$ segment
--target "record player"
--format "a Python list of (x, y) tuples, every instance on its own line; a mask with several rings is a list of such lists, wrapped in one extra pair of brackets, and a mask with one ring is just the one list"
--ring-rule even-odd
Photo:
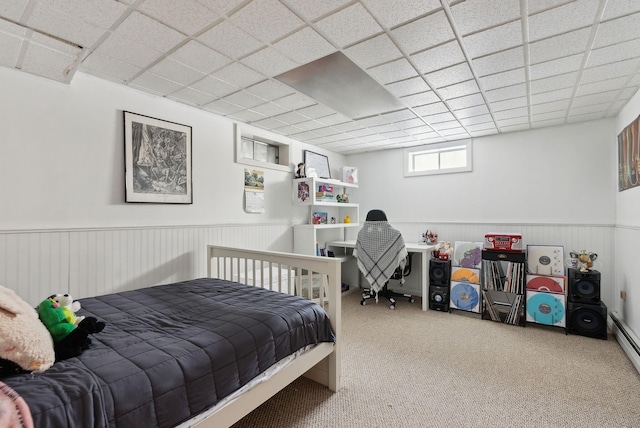
[(509, 251), (519, 252), (523, 250), (522, 241), (522, 237), (520, 234), (508, 233), (489, 233), (485, 235), (484, 244), (484, 250)]

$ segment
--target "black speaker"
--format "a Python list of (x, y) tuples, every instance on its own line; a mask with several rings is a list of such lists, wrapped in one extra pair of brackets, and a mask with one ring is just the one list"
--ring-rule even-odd
[(448, 312), (450, 307), (450, 303), (449, 286), (438, 286), (430, 285), (429, 290), (429, 308), (433, 310), (443, 311)]
[(601, 298), (600, 287), (600, 280), (601, 276), (599, 271), (591, 270), (586, 272), (582, 272), (578, 269), (568, 268), (568, 299), (570, 302), (591, 304), (596, 305), (600, 302)]
[(443, 286), (450, 287), (451, 265), (450, 259), (445, 261), (437, 259), (431, 259), (429, 266), (429, 284), (432, 286)]
[(607, 340), (607, 306), (602, 302), (598, 304), (585, 304), (572, 302), (568, 302), (567, 313), (567, 333)]

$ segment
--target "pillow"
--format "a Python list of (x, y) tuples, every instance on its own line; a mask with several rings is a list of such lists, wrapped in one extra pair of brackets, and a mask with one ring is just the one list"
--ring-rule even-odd
[(0, 346), (0, 358), (6, 359), (17, 364), (24, 370), (35, 373), (42, 372), (52, 366), (55, 360), (55, 355), (52, 337), (44, 325), (39, 319), (36, 310), (18, 296), (15, 292), (10, 289), (0, 286), (0, 335), (2, 346)]

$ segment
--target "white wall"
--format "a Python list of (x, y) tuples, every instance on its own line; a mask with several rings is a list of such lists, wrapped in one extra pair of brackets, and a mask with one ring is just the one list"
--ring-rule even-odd
[[(640, 335), (640, 282), (638, 276), (638, 243), (640, 239), (640, 187), (635, 187), (619, 193), (615, 186), (616, 206), (616, 245), (615, 249), (616, 263), (616, 303), (615, 308), (636, 335)], [(640, 94), (637, 93), (621, 112), (617, 118), (614, 135), (616, 136), (640, 114)], [(626, 291), (627, 298), (624, 302), (619, 296), (621, 291)], [(615, 172), (617, 175), (617, 163)]]
[[(0, 284), (16, 290), (33, 305), (51, 293), (66, 292), (82, 297), (202, 276), (206, 275), (205, 250), (207, 243), (291, 252), (293, 244), (292, 224), (306, 222), (308, 214), (307, 208), (292, 208), (292, 173), (265, 169), (265, 214), (247, 214), (243, 208), (244, 165), (234, 163), (234, 133), (232, 121), (206, 112), (79, 73), (66, 85), (0, 66), (0, 178)], [(124, 171), (123, 110), (191, 126), (193, 137), (193, 204), (128, 204), (124, 202)], [(305, 148), (327, 155), (335, 175), (344, 163), (343, 156), (259, 130), (255, 134), (291, 145), (291, 166), (302, 160)]]
[(615, 276), (613, 253), (615, 233), (615, 188), (617, 184), (614, 167), (616, 154), (614, 133), (615, 119), (598, 121), (477, 138), (473, 142), (473, 172), (404, 178), (403, 173), (403, 153), (401, 149), (352, 155), (347, 158), (347, 164), (359, 167), (360, 188), (357, 193), (362, 218), (372, 208), (383, 208), (392, 223), (402, 232), (406, 240), (416, 242), (427, 228), (439, 231), (439, 239), (449, 241), (482, 241), (485, 233), (494, 231), (522, 233), (525, 245), (563, 245), (566, 253), (583, 249), (600, 255), (595, 265), (602, 275), (602, 299), (608, 304), (613, 303)]

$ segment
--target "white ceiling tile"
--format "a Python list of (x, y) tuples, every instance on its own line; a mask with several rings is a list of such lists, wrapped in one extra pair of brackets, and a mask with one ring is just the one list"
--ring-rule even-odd
[(342, 132), (347, 132), (362, 128), (362, 126), (355, 121), (348, 121), (350, 122), (346, 122), (334, 125), (333, 127), (338, 130)]
[(173, 0), (146, 0), (137, 8), (141, 11), (156, 19), (185, 34), (192, 35), (202, 30), (221, 16), (218, 13), (202, 5), (195, 0), (181, 0), (179, 8)]
[(398, 60), (385, 64), (368, 69), (367, 72), (381, 84), (386, 84), (399, 81), (417, 76), (417, 72), (413, 67), (406, 59), (403, 58)]
[(113, 33), (93, 52), (114, 58), (126, 63), (129, 63), (141, 68), (145, 68), (158, 59), (162, 55), (159, 51), (147, 47), (132, 40), (130, 40), (119, 34)]
[(459, 83), (438, 89), (437, 91), (440, 95), (442, 97), (446, 99), (457, 98), (463, 96), (474, 94), (480, 92), (479, 88), (475, 80), (468, 80), (468, 81)]
[(274, 44), (275, 48), (286, 56), (300, 65), (306, 64), (310, 62), (328, 55), (337, 51), (334, 47), (311, 27), (306, 27), (299, 31)]
[(578, 54), (570, 56), (539, 63), (530, 66), (530, 78), (534, 80), (579, 70), (581, 66), (583, 58), (583, 54)]
[(298, 65), (272, 47), (267, 47), (242, 59), (241, 62), (255, 70), (260, 70), (262, 74), (268, 77), (273, 77), (297, 67)]
[(174, 30), (138, 12), (133, 11), (116, 29), (116, 33), (131, 41), (134, 40), (148, 47), (165, 52), (173, 48), (186, 38), (185, 36)]
[(398, 122), (406, 121), (406, 120), (415, 118), (417, 116), (409, 109), (403, 109), (398, 111), (382, 114), (382, 118), (383, 117), (391, 123)]
[(560, 6), (564, 4), (569, 3), (576, 0), (532, 0), (528, 2), (528, 13), (532, 15), (533, 14), (537, 13)]
[(393, 132), (398, 131), (398, 129), (395, 125), (391, 124), (382, 124), (384, 125), (369, 126), (369, 129), (377, 133)]
[(468, 132), (475, 136), (484, 135), (491, 135), (489, 134), (485, 134), (480, 131), (487, 131), (485, 130), (494, 131), (490, 133), (495, 133), (495, 127), (494, 123), (490, 122), (485, 122), (485, 123), (467, 126), (466, 128)]
[(111, 77), (120, 81), (125, 82), (129, 80), (141, 71), (141, 68), (104, 55), (94, 52), (83, 60), (79, 70), (90, 74), (95, 73), (100, 73)]
[(426, 122), (430, 124), (434, 124), (444, 122), (448, 122), (455, 121), (456, 119), (454, 115), (452, 113), (448, 112), (444, 112), (438, 114), (423, 116), (422, 117)]
[(531, 95), (531, 104), (534, 105), (543, 103), (571, 98), (573, 94), (573, 88), (564, 88), (566, 89), (555, 90)]
[[(316, 118), (317, 121), (323, 124), (333, 126), (331, 125), (335, 125), (347, 122), (349, 119), (341, 114), (340, 113), (336, 113), (327, 116)], [(305, 109), (301, 109), (301, 111), (303, 110)]]
[(613, 102), (618, 94), (618, 91), (612, 91), (606, 92), (575, 97), (572, 107), (581, 107), (596, 104), (609, 102)]
[(521, 97), (526, 96), (527, 92), (526, 85), (524, 84), (518, 84), (512, 86), (500, 88), (488, 91), (485, 92), (486, 99), (490, 103), (503, 100), (517, 98)]
[(269, 103), (262, 104), (251, 109), (266, 116), (274, 116), (291, 110), (291, 109), (278, 105), (272, 102), (267, 102)]
[(578, 72), (573, 72), (537, 80), (533, 80), (530, 85), (531, 89), (531, 93), (534, 94), (567, 88), (575, 86), (578, 78)]
[(20, 19), (26, 7), (30, 0), (4, 0), (0, 5), (0, 16), (4, 17), (16, 22), (20, 21)]
[(640, 11), (640, 2), (633, 0), (609, 0), (606, 5), (606, 7), (603, 14), (602, 19), (604, 21), (630, 14)]
[(414, 118), (398, 122), (395, 122), (398, 127), (408, 133), (408, 129), (409, 130), (413, 128), (420, 127), (424, 126), (424, 121), (414, 116)]
[[(450, 26), (445, 13), (441, 11), (409, 23), (395, 29), (391, 31), (391, 35), (401, 49), (406, 54), (411, 54), (440, 44), (456, 38)], [(386, 0), (382, 0), (394, 9), (400, 9), (397, 3)]]
[[(77, 19), (99, 27), (103, 29), (109, 29), (129, 8), (117, 1), (91, 0), (58, 0), (53, 2), (47, 2), (52, 7), (64, 14), (71, 16)], [(43, 3), (45, 1), (38, 0)]]
[(265, 119), (266, 116), (255, 111), (256, 110), (246, 109), (248, 110), (243, 110), (229, 115), (228, 117), (237, 120), (249, 123), (260, 120)]
[(581, 115), (598, 113), (603, 114), (601, 113), (606, 113), (609, 108), (612, 104), (609, 102), (605, 102), (607, 103), (588, 105), (580, 107), (572, 107), (570, 111), (570, 116), (576, 116)]
[(203, 105), (208, 103), (213, 100), (213, 96), (209, 94), (193, 89), (189, 87), (185, 87), (167, 96), (167, 98), (190, 104), (197, 106)]
[(493, 125), (493, 119), (491, 115), (488, 114), (484, 115), (476, 116), (472, 117), (459, 120), (461, 121), (459, 122), (465, 126), (469, 126), (476, 125), (484, 123), (492, 123)]
[(522, 107), (526, 107), (528, 103), (527, 97), (521, 97), (519, 98), (511, 99), (500, 101), (490, 103), (490, 107), (493, 112), (497, 112), (506, 110), (511, 109), (516, 109)]
[(325, 117), (325, 116), (334, 115), (335, 111), (321, 104), (317, 104), (306, 107), (297, 110), (297, 112), (311, 119), (317, 119)]
[(573, 123), (589, 121), (602, 119), (603, 118), (608, 116), (605, 112), (600, 112), (598, 113), (594, 113), (582, 115), (571, 115), (567, 118), (566, 122), (569, 123)]
[(151, 68), (151, 72), (157, 75), (173, 81), (185, 86), (190, 84), (205, 77), (205, 74), (176, 61), (166, 58)]
[(472, 1), (467, 1), (451, 6), (451, 11), (456, 25), (460, 30), (463, 35), (499, 25), (520, 18), (520, 2), (516, 1), (500, 1), (499, 6), (495, 0), (476, 0)]
[(483, 104), (483, 105), (476, 106), (468, 108), (456, 110), (454, 112), (455, 116), (461, 119), (472, 117), (489, 113), (487, 106)]
[(223, 100), (217, 100), (203, 106), (204, 109), (218, 114), (225, 115), (233, 114), (243, 110), (243, 108)]
[(211, 74), (211, 75), (232, 85), (240, 87), (245, 87), (263, 80), (265, 76), (258, 73), (239, 63), (233, 63), (229, 65)]
[(611, 20), (600, 24), (594, 42), (593, 48), (598, 48), (634, 39), (640, 38), (640, 13), (636, 13), (634, 14)]
[(539, 41), (530, 44), (530, 63), (534, 64), (580, 53), (585, 51), (589, 40), (590, 28), (579, 30)]
[(228, 21), (224, 21), (198, 37), (199, 41), (231, 58), (240, 58), (251, 52), (256, 50), (263, 46), (263, 43), (258, 40), (254, 37), (243, 31)]
[(295, 111), (291, 111), (273, 117), (281, 121), (291, 125), (295, 125), (309, 120), (309, 118)]
[(569, 99), (562, 100), (545, 103), (540, 104), (532, 105), (531, 110), (532, 115), (538, 115), (542, 113), (554, 112), (558, 111), (562, 111), (564, 115), (569, 107), (570, 103)]
[(539, 121), (559, 120), (563, 123), (566, 115), (566, 111), (562, 110), (564, 111), (546, 112), (548, 113), (532, 114), (531, 119), (532, 123), (541, 122)]
[(521, 48), (515, 48), (472, 60), (472, 66), (479, 77), (498, 73), (514, 69), (522, 68), (524, 65), (524, 55)]
[(460, 128), (461, 124), (456, 120), (451, 120), (453, 121), (442, 122), (435, 124), (430, 124), (434, 130), (435, 130), (441, 133), (445, 130), (452, 129)]
[[(0, 21), (0, 52), (3, 52), (0, 56), (0, 65), (10, 67), (14, 67), (18, 58), (23, 41), (21, 37), (2, 31), (5, 25), (5, 21)], [(15, 26), (18, 30), (20, 27)]]
[(321, 136), (326, 141), (330, 139), (326, 137), (329, 137), (337, 135), (342, 135), (336, 129), (329, 126), (327, 126), (322, 128), (314, 129), (314, 133)]
[(223, 100), (240, 106), (246, 109), (249, 109), (265, 103), (263, 99), (256, 96), (246, 91), (238, 91), (223, 98)]
[(529, 120), (528, 116), (520, 116), (518, 117), (511, 118), (507, 119), (499, 120), (496, 121), (496, 125), (501, 129), (505, 127), (508, 127), (516, 125), (521, 125), (526, 124), (528, 127)]
[(432, 137), (437, 135), (430, 126), (426, 125), (421, 125), (423, 126), (406, 129), (406, 132), (409, 134), (419, 138), (420, 137), (424, 136), (425, 137)]
[(352, 46), (344, 50), (345, 55), (362, 68), (366, 69), (372, 66), (381, 64), (402, 57), (402, 54), (388, 36), (387, 34), (382, 34)]
[(433, 11), (442, 7), (439, 0), (398, 0), (394, 1), (384, 0), (363, 0), (364, 4), (385, 28), (390, 28), (419, 16)]
[(358, 119), (355, 121), (359, 126), (364, 127), (372, 127), (382, 125), (387, 125), (391, 123), (389, 119), (382, 115), (377, 115), (369, 117), (366, 118)]
[(426, 74), (437, 70), (446, 68), (465, 61), (464, 55), (457, 41), (454, 41), (441, 45), (413, 55), (411, 57), (419, 71), (424, 74)]
[(518, 20), (506, 24), (464, 37), (463, 42), (471, 58), (477, 58), (489, 54), (523, 45), (522, 30), (522, 22)]
[(135, 88), (151, 90), (154, 93), (164, 95), (174, 92), (182, 87), (182, 86), (172, 81), (156, 75), (147, 71), (129, 83), (128, 85)]
[(284, 107), (287, 107), (293, 109), (299, 109), (313, 105), (317, 103), (314, 100), (302, 94), (295, 93), (276, 100), (276, 103)]
[[(80, 52), (79, 48), (75, 56), (60, 50), (54, 49), (48, 46), (55, 45), (56, 40), (52, 39), (46, 45), (30, 41), (21, 65), (23, 71), (65, 83), (70, 81), (71, 76), (69, 73)], [(59, 47), (68, 49), (68, 45)], [(45, 38), (42, 35), (39, 39)], [(36, 39), (35, 34), (32, 39)], [(57, 42), (61, 45), (63, 43)]]
[(169, 58), (170, 58), (204, 73), (209, 73), (220, 68), (230, 63), (231, 59), (217, 52), (194, 40), (191, 40), (170, 55)]
[(564, 118), (560, 118), (558, 119), (554, 119), (535, 121), (532, 120), (531, 124), (531, 128), (541, 128), (555, 126), (563, 125), (565, 122)]
[(432, 91), (426, 91), (424, 92), (418, 93), (411, 95), (405, 96), (400, 98), (400, 101), (404, 104), (410, 107), (414, 107), (421, 106), (427, 104), (431, 104), (442, 100)]
[(633, 40), (614, 45), (592, 50), (588, 58), (587, 67), (591, 67), (608, 63), (620, 61), (633, 57), (640, 56), (640, 39)]
[(423, 105), (413, 108), (413, 111), (417, 114), (421, 116), (425, 116), (449, 111), (447, 107), (444, 103), (440, 102), (436, 102), (431, 104)]
[(397, 139), (402, 139), (402, 141), (405, 141), (408, 137), (410, 138), (405, 132), (398, 130), (395, 131), (383, 132), (379, 132), (381, 133), (379, 134), (388, 139), (390, 139), (394, 141)]
[(519, 68), (521, 69), (517, 69), (491, 75), (486, 76), (479, 79), (482, 87), (485, 90), (489, 90), (521, 83), (524, 83), (526, 79), (524, 68)]
[(41, 2), (36, 2), (34, 8), (27, 21), (29, 26), (45, 33), (50, 34), (83, 47), (89, 47), (96, 43), (104, 32), (104, 29), (97, 26), (81, 20), (75, 16), (66, 14), (55, 9), (52, 4)]
[(372, 36), (382, 31), (382, 29), (373, 18), (363, 7), (359, 2), (316, 22), (316, 27), (326, 37), (340, 47), (344, 47), (351, 44)]
[[(314, 131), (317, 129), (321, 129), (325, 127), (325, 125), (318, 122), (314, 120), (306, 120), (308, 121), (301, 122), (294, 125), (308, 131)], [(313, 134), (314, 137), (318, 137), (321, 135), (315, 132)]]
[(227, 15), (233, 11), (247, 1), (245, 0), (196, 0), (200, 3), (212, 10), (216, 12), (220, 15)]
[(430, 90), (429, 86), (422, 77), (418, 76), (404, 80), (389, 84), (385, 86), (389, 92), (397, 97), (401, 97), (407, 95)]
[(529, 108), (527, 107), (519, 107), (521, 108), (516, 108), (495, 112), (493, 115), (496, 120), (501, 122), (507, 119), (520, 118), (525, 118), (528, 122)]
[(286, 4), (306, 19), (311, 21), (315, 21), (319, 17), (327, 14), (339, 8), (345, 4), (350, 2), (353, 0), (326, 0), (320, 1), (298, 0), (282, 0), (282, 2)]
[(627, 77), (621, 77), (609, 79), (587, 84), (581, 84), (576, 92), (576, 96), (592, 94), (596, 93), (609, 91), (623, 89), (628, 79)]
[(269, 79), (256, 84), (247, 88), (247, 92), (248, 91), (264, 99), (269, 101), (289, 95), (296, 92), (292, 88), (280, 82), (275, 80)]
[(438, 88), (451, 85), (452, 84), (467, 81), (474, 77), (468, 64), (466, 62), (428, 74), (425, 77), (430, 84), (435, 88)]
[(553, 9), (533, 15), (529, 17), (529, 41), (534, 41), (560, 34), (576, 30), (582, 27), (586, 27), (590, 26), (594, 23), (600, 2), (597, 0), (578, 0)]
[(253, 0), (230, 17), (231, 21), (260, 40), (266, 43), (270, 43), (282, 37), (288, 33), (303, 25), (303, 21), (277, 0)]
[(485, 104), (485, 100), (481, 94), (475, 94), (471, 95), (465, 96), (459, 98), (447, 100), (447, 104), (449, 105), (451, 109), (456, 110), (462, 109), (464, 108), (468, 108)]
[(640, 63), (640, 58), (634, 58), (632, 59), (585, 69), (581, 79), (581, 83), (587, 83), (623, 76), (628, 76), (636, 72)]
[(194, 89), (218, 97), (222, 97), (234, 92), (238, 90), (239, 88), (222, 81), (213, 77), (208, 76), (203, 79), (190, 85)]
[(526, 124), (512, 126), (508, 126), (500, 127), (500, 131), (504, 133), (521, 131), (528, 130), (531, 128), (528, 123)]

